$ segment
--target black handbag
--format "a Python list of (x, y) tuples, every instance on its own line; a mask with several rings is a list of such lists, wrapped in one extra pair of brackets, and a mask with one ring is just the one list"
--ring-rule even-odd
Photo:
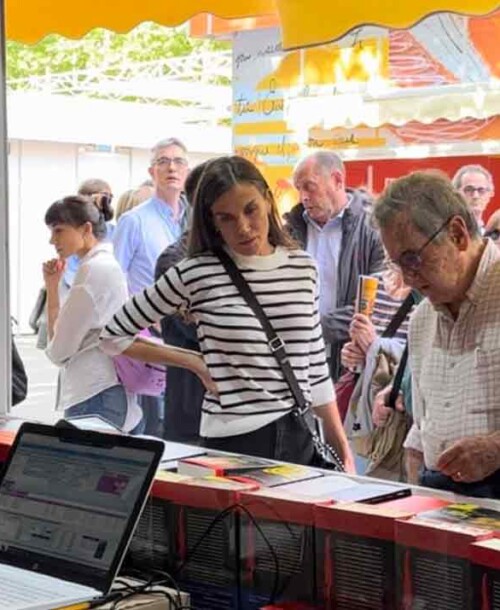
[(12, 392), (11, 394), (12, 406), (13, 406), (21, 402), (26, 398), (28, 389), (28, 381), (25, 368), (13, 339), (12, 340), (12, 384), (11, 388)]
[(261, 324), (267, 338), (270, 349), (281, 368), (284, 378), (292, 393), (295, 403), (292, 412), (304, 429), (310, 433), (314, 448), (313, 466), (340, 471), (345, 471), (344, 464), (335, 449), (328, 444), (325, 438), (321, 418), (315, 415), (305, 398), (296, 377), (287, 355), (285, 343), (275, 331), (260, 304), (239, 269), (229, 255), (223, 249), (217, 249), (215, 253), (236, 287)]
[(40, 326), (40, 319), (44, 311), (46, 303), (47, 297), (47, 292), (45, 287), (42, 287), (39, 292), (34, 306), (29, 318), (29, 324), (32, 329), (35, 333), (38, 333)]

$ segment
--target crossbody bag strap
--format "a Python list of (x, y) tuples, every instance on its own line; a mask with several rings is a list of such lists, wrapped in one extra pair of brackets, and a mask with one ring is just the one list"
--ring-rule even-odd
[(258, 300), (245, 279), (230, 256), (223, 249), (217, 249), (215, 253), (236, 287), (259, 321), (266, 335), (270, 349), (281, 368), (284, 377), (291, 391), (295, 401), (296, 407), (302, 412), (307, 410), (308, 406), (289, 360), (283, 340), (277, 335)]
[(386, 406), (396, 410), (396, 401), (398, 397), (401, 387), (403, 378), (405, 372), (406, 366), (408, 359), (408, 344), (406, 344), (404, 351), (400, 360), (398, 366), (390, 393), (386, 400)]
[[(410, 292), (393, 317), (382, 335), (385, 338), (393, 338), (403, 322), (411, 310), (415, 303), (413, 292)], [(399, 393), (408, 358), (408, 344), (406, 343), (402, 356), (399, 362), (390, 393), (385, 402), (387, 406), (396, 409), (396, 403)]]
[(396, 312), (386, 328), (383, 332), (381, 336), (384, 338), (390, 338), (394, 337), (405, 319), (415, 303), (413, 292), (410, 292), (399, 308)]

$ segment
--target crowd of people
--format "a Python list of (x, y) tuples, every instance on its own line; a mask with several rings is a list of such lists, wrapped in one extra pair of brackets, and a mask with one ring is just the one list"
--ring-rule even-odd
[[(249, 286), (279, 338), (286, 360), (308, 405), (307, 418), (315, 414), (349, 473), (355, 471), (350, 428), (339, 413), (335, 387), (346, 370), (357, 371), (360, 390), (355, 399), (368, 409), (372, 427), (381, 430), (396, 410), (404, 412), (409, 424), (402, 477), (411, 482), (478, 496), (500, 497), (500, 408), (497, 389), (500, 377), (500, 251), (500, 214), (493, 214), (486, 224), (482, 217), (495, 191), (491, 174), (479, 165), (463, 166), (452, 179), (435, 172), (417, 172), (391, 182), (376, 200), (364, 190), (348, 188), (343, 161), (334, 152), (319, 151), (299, 160), (292, 177), (299, 203), (282, 218), (264, 176), (252, 162), (237, 156), (218, 157), (189, 169), (187, 149), (178, 138), (161, 140), (151, 149), (150, 180), (121, 196), (113, 216), (111, 187), (103, 180), (86, 180), (76, 193), (52, 204), (44, 216), (57, 256), (43, 265), (46, 293), (47, 356), (60, 367), (58, 406), (68, 416), (98, 414), (129, 433), (151, 433), (172, 440), (202, 443), (208, 447), (306, 464), (313, 463), (315, 449), (310, 430), (297, 415), (295, 395), (261, 323), (222, 263), (228, 254)], [(114, 360), (121, 355), (166, 368), (166, 390), (160, 395), (136, 395), (120, 377)], [(355, 311), (360, 276), (377, 276), (380, 284), (372, 317)], [(379, 388), (371, 380), (380, 352), (390, 353), (394, 367)], [(387, 405), (400, 359), (402, 378), (395, 405)], [(411, 294), (412, 300), (390, 337), (385, 331)]]

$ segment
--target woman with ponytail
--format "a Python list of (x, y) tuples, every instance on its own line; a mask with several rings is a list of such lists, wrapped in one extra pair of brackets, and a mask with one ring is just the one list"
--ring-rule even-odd
[[(138, 425), (142, 414), (135, 403), (135, 397), (128, 395), (118, 380), (112, 359), (101, 351), (98, 346), (99, 332), (109, 318), (127, 299), (127, 285), (122, 270), (114, 258), (111, 245), (106, 239), (106, 220), (102, 209), (91, 198), (79, 196), (69, 196), (52, 204), (46, 212), (45, 222), (51, 233), (50, 243), (56, 248), (57, 257), (43, 263), (43, 274), (47, 293), (48, 357), (61, 369), (58, 408), (63, 409), (66, 417), (81, 415), (99, 415), (127, 432)], [(59, 283), (65, 270), (66, 260), (72, 256), (78, 256), (79, 267), (67, 296), (61, 306), (59, 298)]]
[[(78, 189), (77, 194), (82, 197), (89, 198), (98, 208), (101, 212), (105, 223), (105, 229), (104, 240), (111, 243), (116, 224), (112, 222), (114, 215), (114, 211), (112, 207), (113, 194), (110, 185), (104, 180), (97, 178), (92, 178), (86, 180), (81, 183)], [(62, 277), (61, 288), (63, 296), (71, 287), (79, 267), (80, 261), (77, 256), (70, 256), (66, 261), (65, 271)]]

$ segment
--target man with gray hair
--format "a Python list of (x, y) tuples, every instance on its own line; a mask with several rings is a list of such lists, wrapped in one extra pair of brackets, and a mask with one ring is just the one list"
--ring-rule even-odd
[(483, 215), (491, 199), (494, 195), (494, 187), (492, 175), (489, 171), (480, 165), (464, 165), (455, 174), (452, 180), (454, 188), (461, 193), (465, 200), (470, 206), (480, 228), (483, 233), (484, 224)]
[(374, 215), (390, 260), (403, 274), (405, 282), (426, 297), (412, 316), (409, 335), (409, 363), (412, 374), (413, 410), (414, 423), (405, 442), (409, 481), (468, 495), (499, 498), (500, 487), (500, 253), (490, 240), (483, 240), (471, 210), (446, 177), (433, 173), (418, 172), (392, 182), (374, 207)]
[(350, 339), (349, 328), (353, 314), (359, 276), (372, 274), (381, 270), (384, 256), (378, 232), (371, 226), (369, 211), (371, 203), (365, 192), (347, 188), (345, 182), (345, 170), (343, 162), (336, 153), (329, 151), (318, 151), (301, 160), (294, 171), (294, 184), (300, 195), (300, 203), (292, 209), (286, 218), (291, 233), (304, 249), (308, 251), (318, 264), (320, 283), (320, 298), (319, 305), (324, 336), (327, 344), (331, 374), (335, 382), (341, 374), (340, 354), (343, 344)]
[(154, 195), (143, 203), (122, 215), (117, 224), (113, 238), (114, 252), (117, 259), (126, 275), (130, 293), (136, 294), (154, 283), (154, 272), (157, 259), (164, 249), (179, 238), (188, 223), (188, 203), (183, 195), (184, 185), (188, 171), (187, 151), (185, 145), (177, 138), (169, 138), (160, 141), (152, 148), (149, 172), (154, 185)]

